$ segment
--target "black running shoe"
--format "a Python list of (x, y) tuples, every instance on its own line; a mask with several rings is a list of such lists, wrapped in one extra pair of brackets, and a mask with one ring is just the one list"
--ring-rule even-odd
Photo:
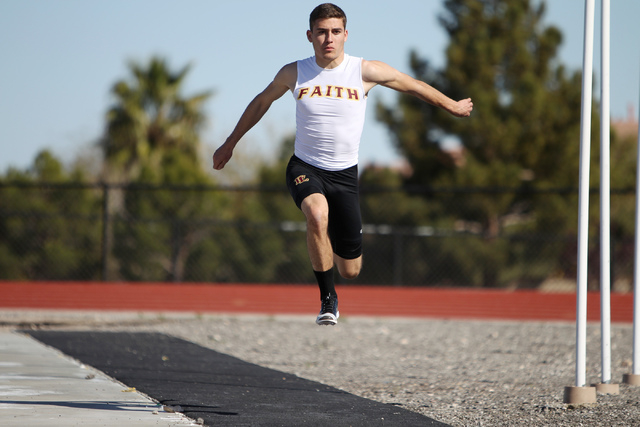
[(319, 325), (333, 325), (337, 324), (337, 320), (339, 317), (338, 304), (338, 300), (336, 295), (330, 294), (322, 300), (321, 310), (315, 322)]

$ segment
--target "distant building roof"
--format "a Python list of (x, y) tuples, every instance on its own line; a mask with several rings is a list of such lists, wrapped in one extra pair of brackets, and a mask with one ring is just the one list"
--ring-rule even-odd
[(638, 134), (638, 120), (632, 105), (629, 105), (627, 112), (627, 117), (622, 119), (615, 119), (615, 118), (611, 120), (611, 127), (616, 133), (618, 137), (623, 138), (632, 137), (636, 138)]

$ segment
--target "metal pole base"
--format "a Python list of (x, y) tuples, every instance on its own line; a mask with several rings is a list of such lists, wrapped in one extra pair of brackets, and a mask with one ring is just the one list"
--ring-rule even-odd
[(602, 394), (606, 394), (617, 395), (620, 393), (619, 384), (601, 383), (600, 383), (592, 385), (596, 388), (596, 392)]
[(596, 387), (565, 387), (564, 392), (564, 403), (571, 404), (588, 404), (597, 402), (596, 397)]
[(624, 374), (623, 377), (623, 381), (624, 383), (629, 385), (640, 386), (640, 375), (636, 374)]

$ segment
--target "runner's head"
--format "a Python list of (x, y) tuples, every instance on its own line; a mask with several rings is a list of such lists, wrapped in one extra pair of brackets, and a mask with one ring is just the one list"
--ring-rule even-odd
[(344, 56), (344, 45), (348, 36), (348, 32), (345, 27), (346, 25), (346, 16), (343, 11), (339, 7), (329, 3), (325, 3), (315, 8), (310, 17), (310, 23), (311, 29), (307, 31), (307, 38), (313, 45), (317, 63), (321, 68), (332, 68), (340, 64)]

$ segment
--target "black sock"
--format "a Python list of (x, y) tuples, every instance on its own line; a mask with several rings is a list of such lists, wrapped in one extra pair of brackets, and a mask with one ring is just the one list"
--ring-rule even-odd
[(324, 272), (314, 271), (320, 290), (321, 298), (323, 301), (329, 294), (336, 295), (334, 283), (333, 272), (333, 268), (332, 268)]

